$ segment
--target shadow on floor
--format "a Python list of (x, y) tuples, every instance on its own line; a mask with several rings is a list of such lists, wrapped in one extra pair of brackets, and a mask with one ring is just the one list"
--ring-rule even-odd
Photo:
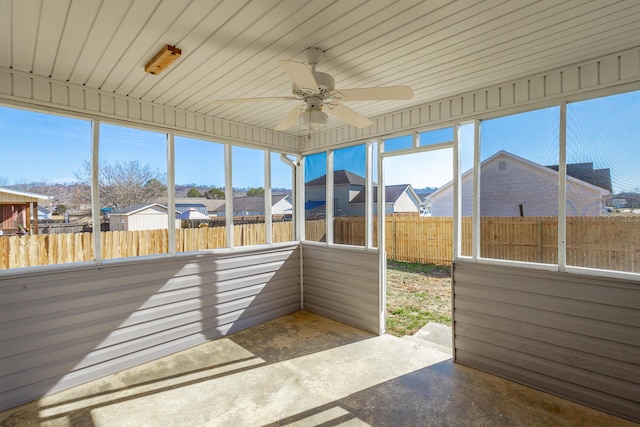
[(385, 426), (474, 425), (508, 426), (633, 425), (616, 418), (476, 370), (453, 364), (449, 356), (412, 342), (389, 336), (376, 336), (307, 312), (298, 312), (281, 318), (45, 398), (0, 414), (0, 426), (42, 425), (49, 426), (216, 426), (298, 425), (307, 426), (357, 425)]

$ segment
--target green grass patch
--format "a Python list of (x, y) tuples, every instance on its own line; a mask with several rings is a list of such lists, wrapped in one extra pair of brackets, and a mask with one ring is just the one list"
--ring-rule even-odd
[(387, 260), (387, 268), (404, 272), (423, 274), (433, 274), (435, 273), (439, 275), (445, 274), (450, 276), (450, 267), (431, 264), (426, 264), (406, 262), (391, 260)]
[(393, 261), (387, 261), (387, 333), (397, 336), (411, 335), (430, 322), (451, 325), (451, 306), (450, 267), (427, 264), (423, 264)]

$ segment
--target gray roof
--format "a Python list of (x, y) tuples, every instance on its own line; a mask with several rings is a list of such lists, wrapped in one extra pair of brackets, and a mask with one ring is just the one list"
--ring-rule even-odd
[[(264, 212), (265, 208), (264, 196), (256, 196), (250, 197), (233, 197), (233, 208), (235, 212), (241, 211), (254, 212)], [(272, 195), (272, 206), (281, 200), (290, 197), (289, 195)], [(216, 212), (224, 212), (226, 208), (225, 203), (216, 209)]]
[[(364, 177), (358, 175), (346, 170), (338, 170), (334, 172), (334, 185), (349, 184), (361, 185), (365, 185), (366, 182)], [(306, 183), (305, 186), (326, 186), (326, 175), (323, 175)]]
[(200, 203), (176, 203), (175, 205), (176, 211), (180, 212), (181, 213), (186, 211), (192, 209), (205, 215), (208, 215), (208, 211), (206, 206), (204, 204)]
[[(604, 189), (610, 192), (612, 191), (610, 168), (594, 169), (593, 162), (585, 162), (583, 163), (579, 163), (567, 164), (567, 175)], [(559, 171), (559, 166), (557, 165), (546, 166), (554, 171)]]
[(125, 207), (119, 209), (115, 211), (110, 212), (109, 215), (130, 215), (137, 212), (154, 206), (158, 206), (168, 211), (167, 206), (157, 203), (143, 203), (139, 204), (135, 204)]
[[(401, 184), (399, 185), (393, 185), (385, 186), (385, 203), (395, 203), (398, 199), (411, 185), (409, 184)], [(351, 203), (365, 203), (365, 190), (363, 189), (352, 199)], [(377, 186), (374, 186), (373, 193), (373, 203), (377, 203)]]

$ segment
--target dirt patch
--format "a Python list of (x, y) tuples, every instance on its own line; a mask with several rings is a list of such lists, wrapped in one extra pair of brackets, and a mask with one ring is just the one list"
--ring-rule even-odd
[(411, 335), (429, 322), (451, 325), (451, 275), (450, 268), (428, 264), (422, 264), (388, 261), (387, 266), (387, 333), (398, 336)]

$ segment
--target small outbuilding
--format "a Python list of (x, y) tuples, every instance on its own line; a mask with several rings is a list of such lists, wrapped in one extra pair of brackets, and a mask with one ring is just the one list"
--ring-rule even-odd
[(0, 188), (0, 234), (4, 235), (32, 233), (37, 235), (38, 229), (38, 225), (39, 211), (38, 202), (52, 199), (49, 196), (33, 193), (4, 188)]
[[(130, 231), (143, 230), (168, 229), (168, 208), (158, 203), (148, 203), (146, 204), (136, 204), (114, 211), (109, 214), (109, 226), (110, 231)], [(181, 223), (180, 219), (175, 219), (175, 227), (179, 228)], [(176, 211), (176, 214), (180, 213)]]

